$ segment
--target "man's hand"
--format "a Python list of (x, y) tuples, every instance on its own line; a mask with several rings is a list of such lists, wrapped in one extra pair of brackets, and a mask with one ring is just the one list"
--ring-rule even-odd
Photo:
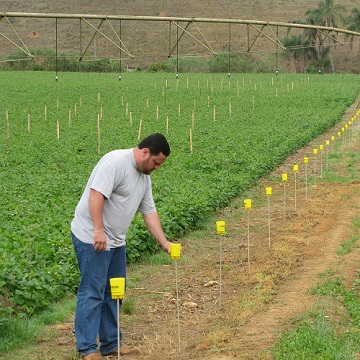
[(94, 231), (94, 239), (93, 246), (95, 250), (100, 251), (104, 251), (106, 248), (106, 244), (107, 244), (105, 232), (103, 230), (101, 231)]

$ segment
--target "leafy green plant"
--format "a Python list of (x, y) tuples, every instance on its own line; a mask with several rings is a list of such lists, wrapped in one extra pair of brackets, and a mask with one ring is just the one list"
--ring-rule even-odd
[[(7, 129), (5, 121), (0, 124), (0, 185), (2, 192), (2, 204), (0, 222), (0, 260), (3, 266), (0, 270), (0, 301), (3, 305), (0, 316), (33, 315), (47, 308), (51, 302), (76, 291), (79, 277), (69, 229), (75, 207), (93, 167), (104, 153), (117, 148), (133, 147), (138, 141), (140, 120), (142, 120), (141, 137), (153, 132), (159, 131), (166, 134), (172, 147), (171, 155), (164, 165), (152, 175), (154, 197), (164, 230), (170, 240), (202, 226), (206, 219), (275, 168), (291, 153), (339, 121), (345, 109), (354, 99), (359, 90), (358, 76), (351, 75), (327, 76), (280, 75), (274, 80), (272, 74), (235, 74), (229, 80), (226, 74), (191, 74), (178, 77), (164, 73), (140, 73), (126, 74), (121, 82), (112, 74), (61, 73), (56, 83), (54, 73), (14, 72), (2, 72), (2, 86), (7, 90), (0, 92), (0, 102), (9, 115), (10, 141), (6, 137)], [(127, 237), (129, 262), (133, 262), (157, 252), (159, 247), (149, 234), (140, 216), (134, 220)], [(101, 109), (101, 143), (98, 149), (97, 120)], [(192, 154), (189, 145), (189, 128), (193, 130)], [(289, 91), (288, 83), (296, 82), (295, 90)], [(275, 85), (281, 95), (275, 97)], [(229, 109), (230, 101), (233, 108), (230, 116)]]

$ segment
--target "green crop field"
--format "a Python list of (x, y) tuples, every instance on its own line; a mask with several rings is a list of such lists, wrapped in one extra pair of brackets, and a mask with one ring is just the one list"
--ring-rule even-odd
[[(172, 148), (171, 155), (164, 165), (152, 175), (154, 195), (166, 234), (172, 239), (200, 226), (204, 219), (255, 183), (282, 162), (288, 155), (340, 121), (345, 110), (354, 100), (360, 90), (360, 75), (312, 75), (232, 74), (230, 79), (224, 74), (202, 74), (180, 75), (178, 81), (173, 74), (126, 74), (120, 82), (115, 74), (88, 74), (60, 73), (58, 83), (53, 73), (2, 72), (0, 76), (1, 85), (0, 100), (0, 185), (1, 189), (0, 246), (0, 316), (5, 317), (15, 313), (35, 314), (50, 303), (75, 290), (78, 280), (77, 266), (70, 236), (70, 221), (91, 170), (102, 155), (113, 149), (135, 146), (140, 138), (157, 131), (166, 134)], [(156, 242), (150, 238), (140, 218), (136, 217), (128, 236), (128, 257), (131, 262), (157, 249)]]

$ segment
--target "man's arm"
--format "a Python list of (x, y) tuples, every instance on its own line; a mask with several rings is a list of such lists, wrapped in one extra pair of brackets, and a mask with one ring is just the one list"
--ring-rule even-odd
[(160, 218), (157, 212), (155, 212), (151, 214), (143, 214), (144, 221), (146, 226), (150, 232), (162, 247), (165, 252), (170, 253), (170, 243), (166, 238), (161, 225)]
[(93, 247), (97, 250), (101, 251), (106, 249), (106, 236), (103, 229), (103, 217), (104, 197), (101, 193), (93, 189), (90, 189), (89, 204), (89, 210), (91, 218), (93, 223), (94, 229), (94, 237), (93, 235), (94, 240)]

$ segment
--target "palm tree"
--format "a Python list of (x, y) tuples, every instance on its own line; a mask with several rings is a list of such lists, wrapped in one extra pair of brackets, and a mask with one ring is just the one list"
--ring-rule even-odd
[[(358, 32), (360, 32), (360, 9), (355, 8), (351, 11), (351, 15), (346, 19), (346, 23), (348, 24), (347, 29), (351, 31)], [(354, 36), (355, 35), (350, 35), (351, 41), (353, 40)]]
[[(345, 7), (342, 5), (334, 4), (334, 0), (321, 0), (318, 4), (318, 8), (309, 10), (306, 13), (307, 16), (318, 25), (330, 27), (337, 27), (336, 20), (345, 11)], [(330, 61), (332, 72), (335, 73), (331, 43), (331, 37), (327, 36), (328, 41)], [(322, 45), (323, 41), (323, 37), (319, 36), (320, 46)]]

